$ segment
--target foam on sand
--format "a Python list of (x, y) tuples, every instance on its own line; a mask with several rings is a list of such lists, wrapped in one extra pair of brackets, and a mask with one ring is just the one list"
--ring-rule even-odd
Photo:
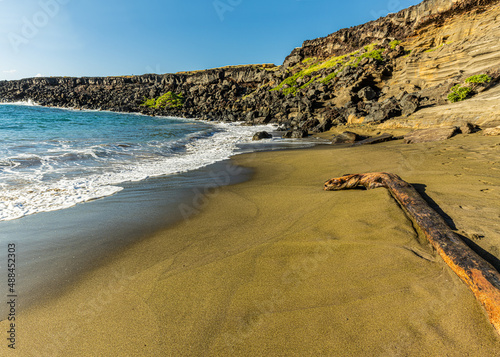
[[(112, 147), (100, 145), (79, 149), (64, 146), (64, 143), (55, 143), (53, 148), (49, 148), (46, 155), (18, 155), (1, 159), (2, 179), (0, 197), (0, 221), (16, 219), (31, 214), (68, 208), (80, 203), (112, 195), (122, 190), (120, 183), (138, 181), (153, 177), (192, 171), (229, 158), (238, 151), (238, 144), (251, 141), (251, 134), (260, 130), (270, 130), (270, 126), (250, 127), (233, 124), (215, 124), (213, 128), (188, 135), (187, 137), (171, 142), (150, 142), (147, 149), (129, 144), (122, 144)], [(92, 159), (92, 166), (83, 167), (87, 161)], [(52, 176), (60, 177), (55, 181), (46, 179)]]

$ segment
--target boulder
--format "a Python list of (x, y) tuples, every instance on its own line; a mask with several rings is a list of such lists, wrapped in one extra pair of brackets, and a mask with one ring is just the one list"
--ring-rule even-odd
[(261, 131), (254, 134), (252, 139), (253, 141), (257, 141), (259, 140), (272, 138), (272, 135), (269, 133), (265, 131)]
[(354, 146), (365, 145), (369, 145), (373, 144), (380, 143), (397, 139), (397, 138), (392, 135), (387, 133), (383, 133), (383, 134), (373, 137), (362, 140), (355, 143)]
[(371, 87), (367, 86), (367, 87), (362, 88), (357, 94), (360, 99), (364, 101), (370, 101), (376, 97), (377, 95), (377, 94)]
[(406, 94), (401, 100), (399, 104), (400, 107), (402, 111), (402, 115), (404, 116), (408, 116), (416, 112), (419, 107), (419, 97), (413, 94)]
[(475, 125), (470, 123), (466, 123), (466, 124), (462, 126), (459, 128), (461, 133), (464, 134), (470, 134), (475, 132), (478, 131), (478, 127)]
[(308, 136), (308, 132), (306, 130), (296, 129), (297, 130), (292, 130), (285, 133), (282, 137), (285, 138), (293, 138), (295, 139), (304, 138)]
[(332, 144), (354, 143), (357, 141), (364, 139), (364, 137), (360, 136), (354, 132), (346, 131), (341, 134), (334, 136), (332, 140)]
[(369, 122), (382, 122), (394, 117), (401, 115), (401, 109), (398, 102), (397, 102), (396, 98), (392, 97), (382, 102), (372, 106), (370, 113), (365, 118), (364, 122), (368, 123)]
[(404, 136), (404, 140), (407, 144), (427, 142), (441, 141), (446, 140), (450, 138), (458, 132), (458, 128), (453, 126), (451, 127), (442, 127), (426, 129), (412, 131)]

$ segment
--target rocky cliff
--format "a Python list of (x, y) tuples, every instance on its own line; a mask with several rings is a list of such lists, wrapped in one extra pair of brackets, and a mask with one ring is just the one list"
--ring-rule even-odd
[(470, 11), (483, 11), (493, 4), (499, 2), (496, 0), (426, 0), (419, 4), (371, 22), (339, 31), (322, 38), (305, 41), (302, 47), (294, 49), (284, 62), (285, 66), (295, 64), (307, 57), (315, 57), (326, 58), (330, 56), (336, 56), (348, 53), (374, 42), (379, 42), (386, 38), (402, 40), (413, 36), (424, 31), (417, 31), (431, 24), (441, 24), (447, 19), (457, 16)]
[[(0, 82), (0, 101), (32, 100), (42, 105), (88, 109), (96, 109), (230, 121), (242, 120), (253, 124), (274, 122), (295, 130), (320, 132), (342, 123), (359, 124), (388, 122), (418, 117), (419, 109), (447, 104), (446, 96), (452, 86), (459, 83), (472, 74), (488, 73), (493, 79), (480, 95), (487, 97), (500, 78), (500, 9), (499, 0), (425, 0), (420, 4), (365, 24), (338, 31), (326, 37), (308, 41), (291, 53), (280, 66), (268, 65), (237, 66), (174, 74), (92, 78), (37, 78)], [(479, 116), (474, 112), (469, 115), (463, 114), (461, 119), (473, 122)], [(492, 112), (490, 120), (500, 120), (500, 113)]]

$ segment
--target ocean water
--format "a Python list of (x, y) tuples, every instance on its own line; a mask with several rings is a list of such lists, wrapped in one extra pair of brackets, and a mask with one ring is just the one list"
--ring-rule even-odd
[(12, 105), (0, 105), (0, 221), (11, 220), (38, 213), (63, 209), (88, 201), (112, 195), (122, 190), (125, 183), (142, 181), (149, 178), (188, 172), (222, 161), (239, 152), (257, 150), (270, 142), (279, 144), (280, 139), (265, 140), (260, 144), (251, 144), (251, 134), (261, 130), (273, 130), (270, 126), (251, 127), (234, 124), (214, 124), (200, 121), (107, 112), (66, 110), (36, 106), (31, 103), (16, 103)]

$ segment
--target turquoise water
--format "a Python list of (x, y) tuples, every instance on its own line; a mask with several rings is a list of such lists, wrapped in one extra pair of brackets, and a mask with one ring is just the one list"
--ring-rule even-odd
[(231, 124), (213, 124), (199, 121), (107, 112), (65, 110), (28, 105), (0, 105), (0, 221), (20, 218), (31, 214), (68, 208), (83, 202), (112, 195), (122, 190), (124, 183), (141, 181), (148, 178), (191, 171), (226, 159), (239, 151), (242, 146), (250, 143), (252, 133), (261, 130), (271, 130), (270, 126), (248, 127)]

